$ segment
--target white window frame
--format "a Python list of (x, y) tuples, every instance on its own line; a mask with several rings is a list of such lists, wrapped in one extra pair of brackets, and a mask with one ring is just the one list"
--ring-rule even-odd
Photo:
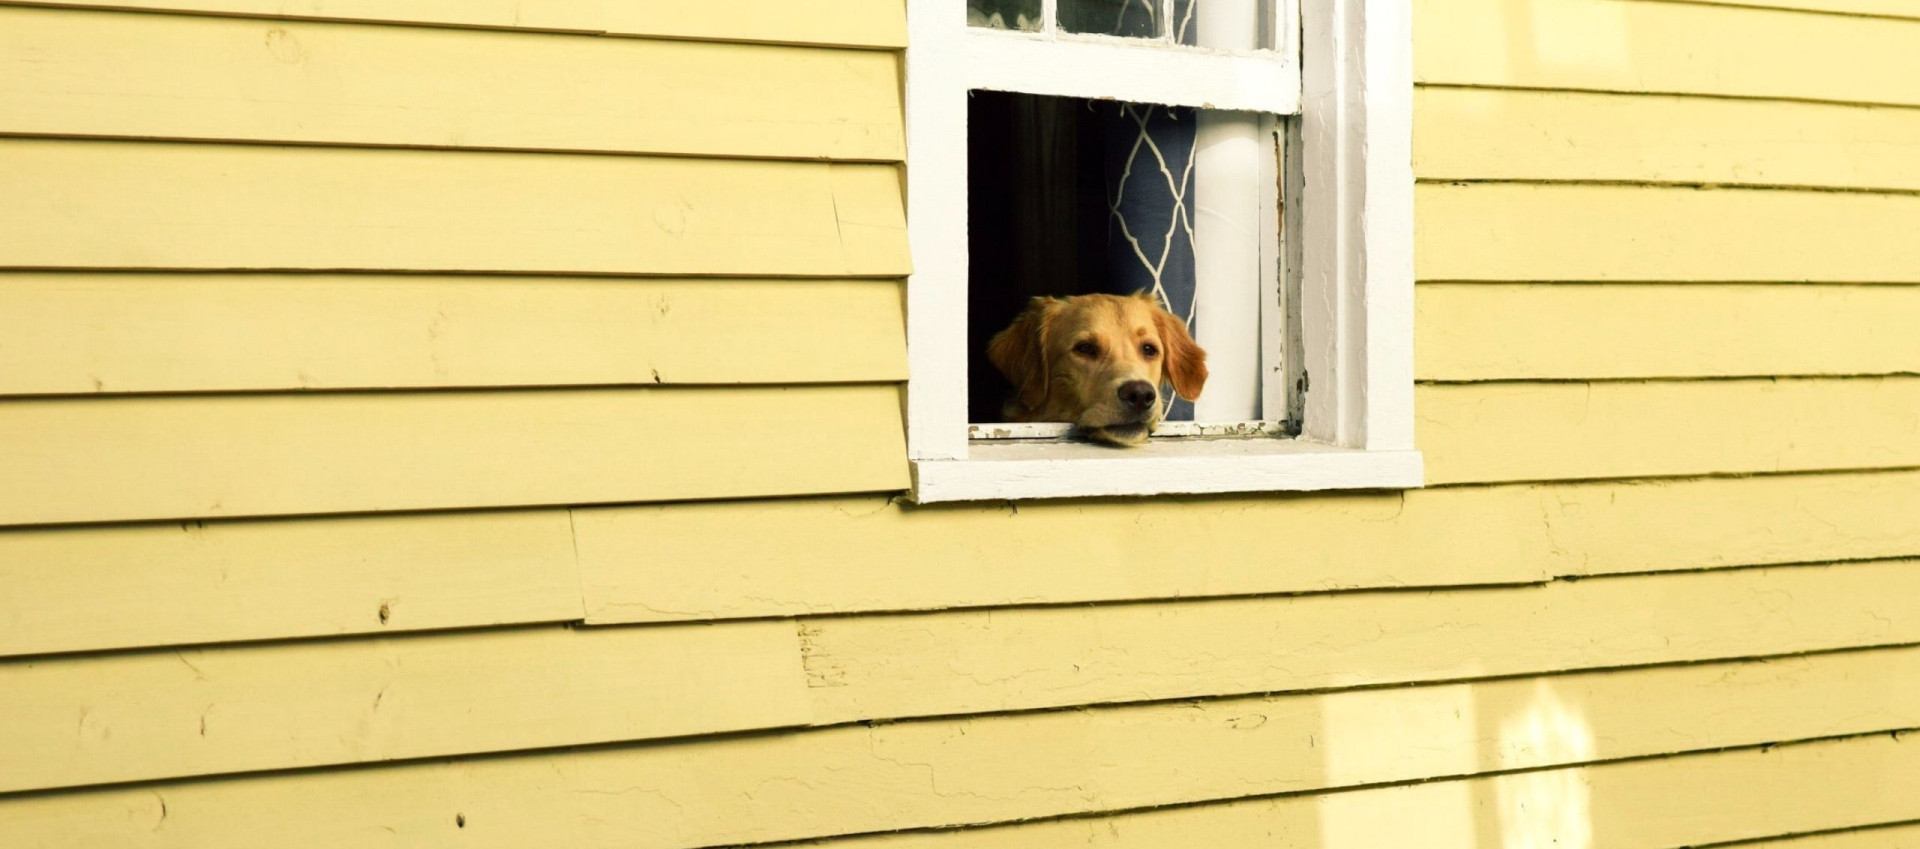
[[(909, 0), (907, 55), (907, 210), (915, 270), (908, 280), (908, 446), (916, 502), (1198, 493), (1413, 488), (1423, 485), (1423, 460), (1413, 443), (1412, 82), (1410, 0), (1281, 0), (1283, 16), (1298, 15), (1299, 27), (1281, 26), (1280, 52), (1255, 57), (1193, 48), (1139, 49), (1105, 38), (968, 30), (964, 4), (955, 0)], [(967, 395), (967, 92), (973, 89), (999, 89), (1049, 95), (1301, 115), (1295, 155), (1301, 172), (1293, 252), (1298, 259), (1300, 367), (1305, 379), (1299, 436), (1158, 440), (1132, 450), (1076, 443), (970, 442)]]

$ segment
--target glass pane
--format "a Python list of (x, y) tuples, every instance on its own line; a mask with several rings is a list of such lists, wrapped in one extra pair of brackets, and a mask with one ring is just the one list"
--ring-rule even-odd
[(1258, 49), (1274, 49), (1275, 20), (1277, 0), (1173, 0), (1172, 29), (1175, 43), (1237, 50)]
[(1134, 38), (1158, 38), (1166, 32), (1165, 22), (1161, 13), (1161, 0), (1059, 0), (1059, 26), (1067, 32), (1101, 34)]
[(968, 26), (1036, 32), (1042, 29), (1041, 0), (968, 0)]

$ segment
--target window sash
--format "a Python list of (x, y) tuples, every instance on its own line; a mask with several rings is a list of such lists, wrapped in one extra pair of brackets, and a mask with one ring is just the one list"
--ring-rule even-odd
[[(1100, 35), (1030, 33), (968, 26), (959, 18), (948, 38), (959, 42), (964, 60), (959, 63), (964, 88), (1285, 115), (1299, 115), (1301, 82), (1296, 50), (1252, 51), (1223, 51)], [(1292, 7), (1292, 0), (1283, 0), (1282, 21), (1298, 20), (1284, 12)], [(1293, 39), (1289, 34), (1280, 43), (1291, 46)], [(1283, 33), (1291, 33), (1295, 27), (1283, 26)]]

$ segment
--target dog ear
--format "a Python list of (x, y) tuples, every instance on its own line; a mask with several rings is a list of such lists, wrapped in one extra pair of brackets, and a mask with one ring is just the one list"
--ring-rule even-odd
[(1205, 351), (1192, 338), (1185, 323), (1155, 303), (1154, 320), (1164, 348), (1166, 373), (1177, 394), (1191, 401), (1199, 398), (1208, 376)]
[(987, 359), (1015, 386), (1020, 403), (1029, 412), (1041, 409), (1050, 391), (1050, 373), (1046, 343), (1051, 326), (1064, 302), (1057, 298), (1034, 297), (1010, 326), (995, 335), (987, 346)]

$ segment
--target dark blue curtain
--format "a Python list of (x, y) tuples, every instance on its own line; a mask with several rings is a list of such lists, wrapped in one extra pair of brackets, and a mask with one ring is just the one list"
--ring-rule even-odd
[[(1103, 113), (1109, 214), (1107, 275), (1114, 293), (1151, 291), (1166, 309), (1194, 328), (1194, 296), (1195, 292), (1192, 193), (1192, 171), (1195, 136), (1194, 109), (1125, 103), (1101, 103)], [(1192, 420), (1192, 403), (1178, 398), (1165, 413), (1168, 420)]]

